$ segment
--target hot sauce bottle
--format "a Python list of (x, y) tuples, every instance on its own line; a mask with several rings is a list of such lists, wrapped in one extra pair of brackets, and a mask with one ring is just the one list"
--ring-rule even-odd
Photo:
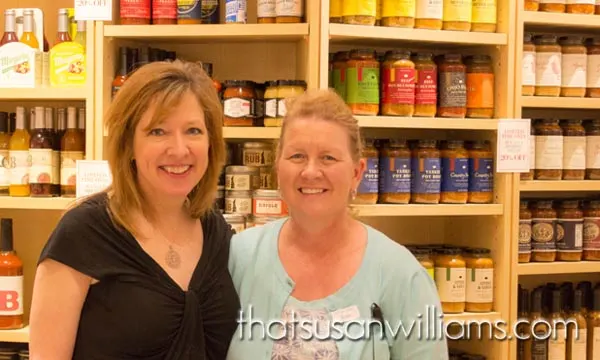
[(76, 160), (84, 160), (85, 140), (84, 133), (80, 132), (77, 125), (76, 110), (74, 107), (69, 107), (68, 110), (67, 125), (67, 129), (61, 141), (61, 195), (67, 197), (74, 197), (76, 194)]
[(44, 107), (35, 107), (35, 121), (34, 128), (31, 132), (30, 147), (29, 152), (31, 157), (30, 178), (30, 188), (32, 197), (48, 197), (52, 195), (52, 174), (53, 176), (52, 166), (53, 138), (46, 129), (45, 116), (45, 111)]
[(34, 28), (34, 24), (33, 11), (31, 10), (23, 10), (23, 32), (19, 41), (35, 49), (39, 49), (39, 43), (37, 38), (35, 35), (33, 28)]
[(120, 47), (119, 50), (120, 67), (112, 83), (112, 97), (114, 97), (120, 88), (125, 82), (127, 78), (128, 70), (128, 47)]
[(0, 330), (23, 328), (24, 323), (23, 318), (23, 265), (21, 260), (17, 255), (13, 247), (13, 226), (12, 219), (4, 218), (0, 221), (1, 230), (0, 249)]

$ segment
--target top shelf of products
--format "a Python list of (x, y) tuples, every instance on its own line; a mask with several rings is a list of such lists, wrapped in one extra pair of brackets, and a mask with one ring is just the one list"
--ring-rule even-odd
[(546, 29), (551, 32), (555, 33), (560, 30), (600, 30), (600, 17), (597, 15), (575, 14), (561, 13), (523, 11), (523, 21), (526, 26), (531, 26), (540, 29)]

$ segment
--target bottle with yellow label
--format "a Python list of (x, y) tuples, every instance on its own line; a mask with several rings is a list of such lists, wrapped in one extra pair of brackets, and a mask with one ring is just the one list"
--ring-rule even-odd
[(416, 4), (416, 0), (382, 0), (382, 26), (412, 28), (415, 26)]
[(443, 30), (466, 31), (471, 31), (472, 13), (472, 0), (444, 0), (443, 5)]
[(342, 13), (344, 24), (367, 25), (375, 26), (377, 11), (377, 0), (343, 0)]
[(470, 31), (477, 32), (496, 32), (497, 24), (497, 4), (496, 0), (472, 0), (472, 22)]

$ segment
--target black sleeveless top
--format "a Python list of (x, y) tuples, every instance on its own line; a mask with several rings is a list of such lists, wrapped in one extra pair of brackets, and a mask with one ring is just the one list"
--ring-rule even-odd
[[(184, 291), (153, 258), (144, 251), (132, 235), (121, 227), (116, 227), (108, 215), (106, 194), (101, 193), (68, 211), (60, 221), (43, 249), (40, 260), (51, 258), (98, 280), (97, 284), (91, 285), (83, 306), (75, 343), (73, 359), (92, 360), (144, 359), (149, 360), (220, 360), (225, 359), (231, 339), (236, 329), (240, 303), (227, 267), (229, 252), (229, 244), (233, 231), (220, 214), (210, 213), (201, 220), (204, 234), (203, 251), (190, 282), (189, 291)], [(57, 292), (61, 284), (56, 284)]]

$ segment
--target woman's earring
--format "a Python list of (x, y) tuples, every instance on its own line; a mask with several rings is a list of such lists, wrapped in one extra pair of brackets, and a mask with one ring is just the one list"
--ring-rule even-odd
[(357, 195), (357, 193), (356, 189), (353, 189), (351, 192), (351, 196), (352, 200), (355, 200)]

